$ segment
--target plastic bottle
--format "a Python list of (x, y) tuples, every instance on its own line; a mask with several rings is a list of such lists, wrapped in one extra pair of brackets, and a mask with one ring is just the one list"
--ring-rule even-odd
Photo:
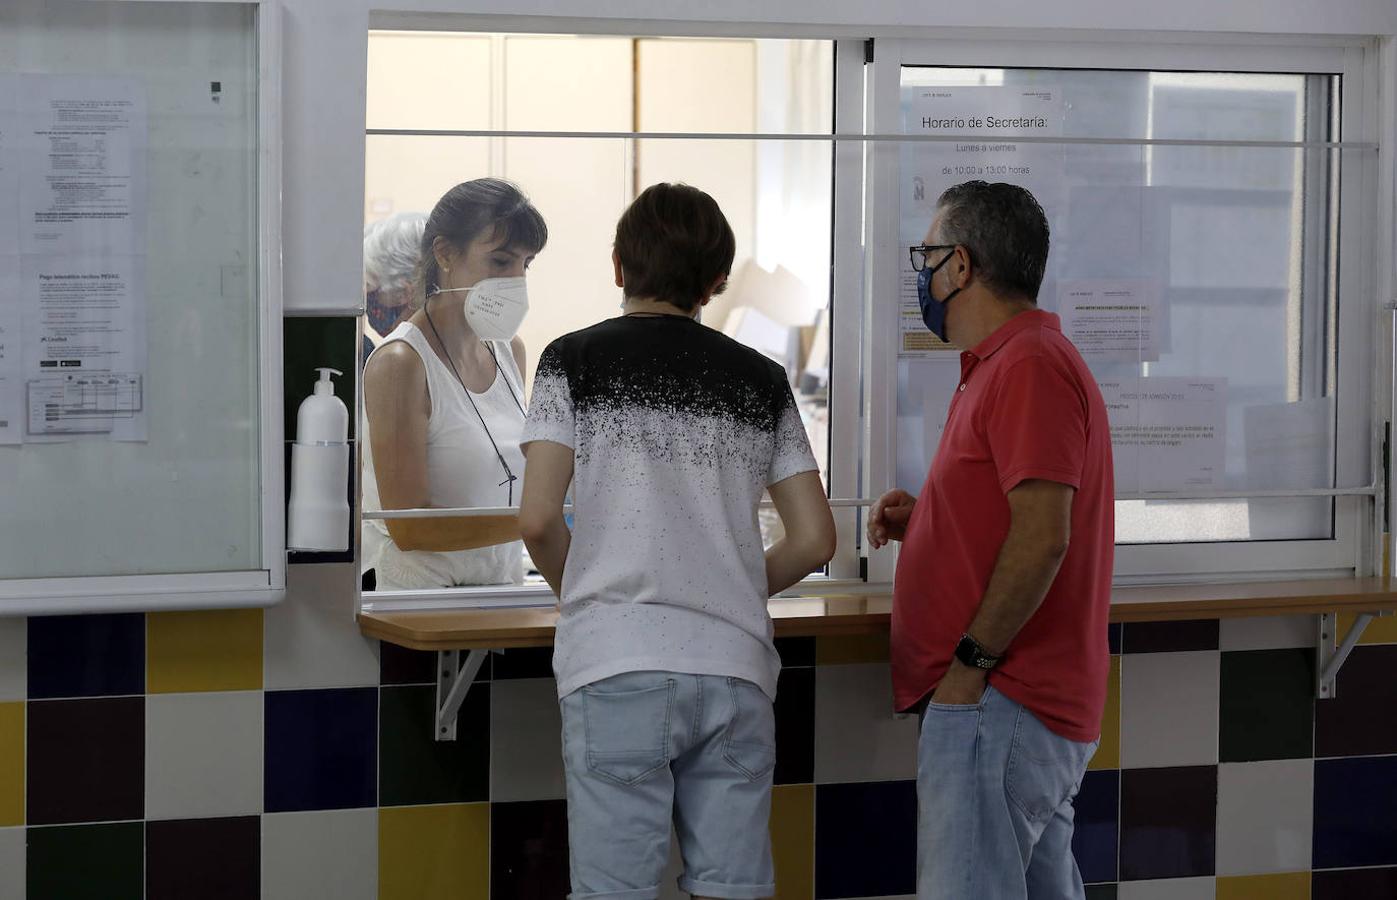
[(292, 448), (291, 494), (289, 508), (288, 550), (344, 551), (349, 549), (350, 510), (347, 498), (349, 469), (348, 414), (346, 406), (335, 394), (331, 375), (343, 375), (337, 369), (317, 368), (320, 375), (312, 394), (303, 401), (298, 410), (295, 442)]

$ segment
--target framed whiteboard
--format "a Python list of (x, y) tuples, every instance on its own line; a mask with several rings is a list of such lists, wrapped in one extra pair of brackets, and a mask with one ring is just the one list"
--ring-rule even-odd
[(280, 247), (279, 8), (268, 2), (90, 2), (86, 0), (16, 0), (0, 8), (0, 615), (270, 605), (283, 597), (285, 585)]

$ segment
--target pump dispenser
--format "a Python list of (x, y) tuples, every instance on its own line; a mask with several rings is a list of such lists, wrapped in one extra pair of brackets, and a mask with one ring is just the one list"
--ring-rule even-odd
[(292, 449), (291, 495), (289, 509), (288, 548), (292, 550), (325, 551), (346, 551), (349, 544), (350, 511), (347, 496), (349, 468), (348, 413), (346, 406), (335, 394), (331, 375), (343, 375), (337, 369), (317, 368), (320, 375), (312, 394), (303, 401), (298, 410), (296, 436)]

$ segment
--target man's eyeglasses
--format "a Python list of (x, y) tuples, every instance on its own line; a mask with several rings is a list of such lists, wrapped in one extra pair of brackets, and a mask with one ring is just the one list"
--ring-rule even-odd
[(912, 268), (916, 272), (920, 272), (927, 268), (929, 264), (928, 253), (943, 250), (950, 251), (932, 267), (933, 271), (946, 263), (952, 256), (956, 245), (939, 245), (935, 244), (929, 245), (923, 244), (910, 247), (909, 251)]

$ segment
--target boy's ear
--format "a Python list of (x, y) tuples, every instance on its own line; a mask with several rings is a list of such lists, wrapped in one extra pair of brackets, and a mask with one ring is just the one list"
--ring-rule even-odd
[(612, 258), (614, 273), (614, 282), (616, 287), (620, 288), (624, 288), (624, 277), (618, 252), (613, 247)]

